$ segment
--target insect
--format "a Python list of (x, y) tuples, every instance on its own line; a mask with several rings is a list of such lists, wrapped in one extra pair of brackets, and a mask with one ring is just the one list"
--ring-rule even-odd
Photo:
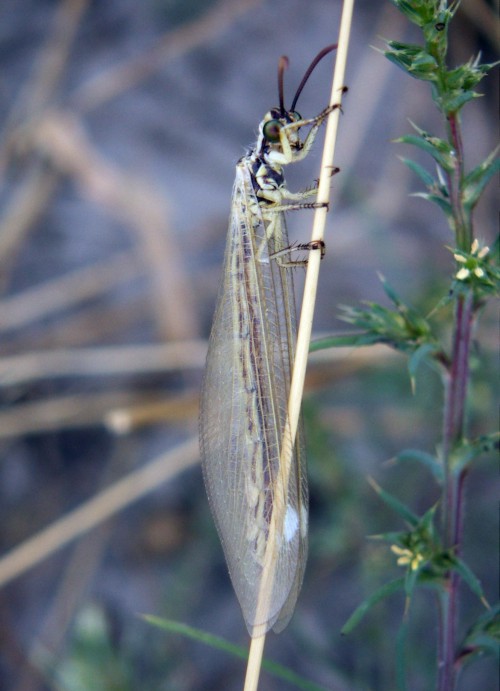
[[(278, 69), (279, 107), (270, 109), (260, 124), (256, 146), (237, 162), (223, 271), (210, 338), (200, 407), (200, 441), (203, 472), (209, 500), (226, 558), (232, 582), (251, 636), (263, 635), (272, 627), (278, 632), (284, 629), (292, 616), (303, 578), (307, 552), (308, 495), (303, 434), (300, 424), (294, 448), (288, 486), (279, 488), (277, 482), (296, 339), (296, 315), (291, 265), (298, 263), (286, 259), (292, 249), (324, 249), (323, 243), (289, 246), (283, 211), (318, 207), (316, 203), (307, 200), (316, 194), (316, 187), (293, 194), (285, 185), (283, 167), (306, 158), (320, 127), (335, 105), (328, 107), (315, 117), (304, 120), (295, 109), (301, 91), (318, 62), (337, 46), (328, 46), (317, 55), (304, 75), (289, 110), (284, 105), (283, 75), (289, 61), (283, 55)], [(265, 613), (258, 605), (264, 561), (270, 535), (270, 519), (277, 502), (285, 509), (279, 533), (271, 532), (274, 550), (273, 575)], [(300, 140), (299, 129), (310, 127), (305, 139)]]

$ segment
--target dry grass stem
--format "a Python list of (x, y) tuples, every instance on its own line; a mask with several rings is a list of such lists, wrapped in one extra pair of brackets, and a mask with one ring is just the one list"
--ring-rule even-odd
[(139, 271), (139, 263), (137, 258), (129, 252), (124, 252), (113, 257), (87, 267), (81, 268), (32, 287), (11, 297), (0, 300), (0, 331), (24, 327), (31, 323), (53, 315), (59, 311), (70, 309), (87, 300), (98, 297), (102, 294), (114, 289), (136, 277)]
[(38, 352), (2, 358), (0, 362), (0, 386), (19, 384), (53, 377), (70, 376), (108, 376), (116, 374), (129, 374), (202, 368), (206, 351), (206, 341), (179, 341), (166, 344), (135, 346), (116, 346), (74, 349), (63, 349), (46, 352)]
[(33, 323), (27, 340), (25, 330), (10, 334), (4, 339), (2, 351), (6, 355), (21, 353), (29, 348), (29, 352), (36, 352), (40, 350), (49, 351), (53, 349), (69, 349), (75, 347), (95, 346), (95, 344), (113, 344), (125, 334), (137, 328), (151, 313), (149, 295), (144, 291), (135, 296), (131, 296), (129, 300), (117, 303), (113, 300), (100, 300), (87, 304), (68, 314), (61, 314), (58, 319), (51, 319), (50, 329), (42, 322), (37, 324)]
[(14, 548), (0, 559), (0, 587), (14, 579), (76, 538), (94, 528), (175, 476), (199, 461), (198, 440), (193, 438), (178, 447), (149, 462), (143, 467), (130, 473), (116, 482), (110, 487), (98, 493), (79, 507), (54, 522), (49, 526)]
[[(0, 413), (0, 438), (6, 439), (36, 433), (67, 429), (72, 429), (104, 424), (114, 433), (124, 434), (142, 426), (162, 422), (167, 424), (195, 419), (197, 411), (197, 395), (190, 392), (167, 399), (158, 399), (150, 392), (128, 391), (63, 396), (17, 405)], [(323, 389), (340, 379), (344, 379), (363, 368), (389, 360), (395, 353), (381, 345), (353, 350), (349, 348), (329, 349), (311, 354), (306, 382), (306, 390)], [(138, 361), (151, 360), (151, 349), (145, 345), (145, 353), (140, 346), (133, 357), (127, 356), (128, 363), (124, 370), (125, 374), (136, 373), (134, 362)], [(52, 353), (44, 353), (40, 367), (45, 370), (47, 359)], [(95, 364), (95, 350), (88, 355), (90, 361)], [(114, 349), (109, 358), (115, 360), (118, 349)], [(203, 354), (203, 345), (199, 344), (199, 356)], [(202, 367), (202, 358), (197, 364)], [(14, 362), (19, 362), (17, 355)], [(77, 351), (76, 356), (83, 351)]]
[[(158, 344), (91, 347), (87, 348), (55, 349), (47, 351), (33, 352), (5, 357), (0, 360), (0, 386), (16, 385), (54, 377), (130, 375), (158, 371), (166, 372), (179, 370), (202, 369), (206, 354), (206, 340), (192, 340)], [(317, 352), (310, 355), (312, 364), (341, 363), (348, 372), (394, 356), (383, 346), (370, 349), (353, 349), (349, 347)]]
[(216, 4), (214, 8), (207, 12), (199, 19), (166, 34), (148, 51), (135, 58), (101, 73), (78, 89), (72, 99), (72, 104), (78, 111), (86, 111), (95, 108), (143, 82), (156, 71), (163, 68), (167, 62), (178, 57), (191, 50), (210, 41), (231, 25), (239, 15), (254, 8), (261, 3), (261, 0), (222, 0)]
[[(48, 115), (38, 123), (31, 133), (34, 148), (49, 158), (60, 171), (70, 176), (81, 188), (86, 196), (95, 203), (104, 206), (122, 220), (136, 229), (140, 239), (139, 248), (149, 269), (153, 287), (153, 305), (160, 331), (166, 339), (191, 338), (197, 330), (191, 284), (187, 279), (183, 266), (183, 258), (169, 230), (168, 211), (164, 196), (154, 191), (153, 183), (145, 183), (143, 177), (132, 173), (124, 173), (102, 158), (92, 145), (78, 119), (67, 113), (58, 112)], [(179, 294), (183, 295), (182, 302), (176, 298)]]
[(72, 45), (83, 13), (89, 4), (89, 0), (65, 0), (60, 3), (56, 10), (50, 34), (34, 63), (34, 71), (32, 75), (23, 86), (9, 113), (5, 123), (0, 152), (0, 174), (4, 173), (13, 152), (17, 150), (19, 141), (23, 136), (22, 131), (26, 121), (34, 121), (53, 100), (58, 85), (64, 73)]
[(39, 401), (16, 405), (0, 412), (0, 439), (10, 439), (36, 433), (45, 433), (58, 430), (73, 429), (105, 425), (112, 433), (122, 434), (147, 425), (160, 423), (164, 425), (186, 423), (196, 420), (198, 406), (198, 394), (193, 391), (161, 398), (149, 391), (124, 391), (58, 396)]
[(29, 174), (8, 203), (0, 223), (0, 286), (8, 276), (8, 268), (13, 265), (14, 258), (31, 229), (34, 223), (45, 209), (57, 187), (58, 177), (54, 172), (47, 170), (43, 164), (34, 165)]
[(154, 424), (186, 423), (197, 419), (199, 403), (199, 393), (187, 392), (180, 395), (161, 400), (148, 400), (141, 404), (118, 407), (109, 410), (105, 416), (105, 425), (116, 434), (127, 434), (144, 426)]
[[(310, 251), (297, 339), (297, 346), (293, 370), (288, 407), (288, 418), (285, 427), (280, 460), (280, 466), (274, 493), (274, 501), (270, 522), (257, 609), (261, 616), (256, 615), (256, 620), (267, 621), (265, 614), (268, 610), (274, 576), (277, 535), (281, 535), (285, 517), (286, 501), (276, 502), (276, 498), (287, 498), (292, 455), (299, 419), (312, 326), (321, 255), (319, 251)], [(330, 101), (330, 105), (341, 104), (345, 75), (345, 71), (352, 18), (354, 0), (344, 0)], [(337, 131), (341, 109), (337, 108), (331, 112), (327, 120), (325, 140), (318, 189), (317, 202), (329, 204), (331, 171), (333, 166)], [(265, 629), (263, 634), (257, 631), (251, 641), (244, 691), (257, 691), (261, 663), (265, 640)], [(326, 222), (327, 208), (316, 208), (313, 224), (311, 241), (315, 242), (323, 239)]]

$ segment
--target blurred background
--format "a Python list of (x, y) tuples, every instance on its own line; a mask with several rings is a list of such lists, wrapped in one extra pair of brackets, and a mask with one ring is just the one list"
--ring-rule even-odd
[[(259, 119), (277, 102), (276, 65), (281, 53), (291, 58), (285, 84), (289, 100), (315, 53), (337, 39), (341, 2), (268, 0), (3, 0), (0, 9), (0, 205), (0, 546), (0, 688), (16, 691), (66, 690), (230, 690), (243, 688), (244, 663), (189, 639), (155, 629), (140, 618), (140, 612), (171, 618), (247, 646), (247, 632), (230, 583), (204, 491), (197, 447), (197, 401), (225, 242), (235, 162), (255, 140)], [(390, 464), (396, 452), (411, 446), (433, 453), (440, 436), (442, 400), (437, 374), (423, 367), (413, 396), (404, 358), (387, 348), (327, 351), (311, 357), (305, 403), (311, 501), (310, 554), (303, 587), (292, 622), (282, 635), (269, 635), (265, 654), (326, 688), (336, 691), (394, 689), (395, 641), (405, 602), (398, 594), (375, 608), (352, 635), (340, 637), (340, 629), (357, 605), (384, 582), (401, 574), (390, 551), (365, 536), (405, 526), (381, 504), (366, 481), (369, 475), (420, 513), (437, 501), (438, 489), (422, 468)], [(409, 196), (420, 184), (397, 156), (412, 156), (432, 170), (429, 161), (390, 140), (410, 131), (408, 119), (442, 137), (427, 85), (408, 78), (373, 48), (382, 48), (382, 39), (421, 40), (389, 3), (357, 0), (336, 161), (342, 171), (332, 179), (333, 194), (314, 330), (317, 336), (346, 330), (338, 319), (339, 305), (368, 300), (386, 302), (377, 273), (382, 272), (403, 298), (427, 313), (446, 290), (452, 268), (451, 236), (444, 219), (428, 202)], [(479, 459), (467, 485), (465, 558), (475, 569), (490, 600), (497, 596), (498, 519), (492, 457)], [(452, 28), (450, 62), (457, 65), (482, 50), (484, 62), (496, 60), (496, 12), (486, 0), (464, 0)], [(491, 308), (481, 318), (475, 361), (470, 437), (494, 430), (495, 314)], [(416, 596), (410, 674), (412, 691), (432, 689), (435, 664), (435, 603), (431, 593)], [(468, 168), (478, 164), (496, 144), (496, 82), (489, 76), (478, 89), (485, 95), (465, 108), (464, 137)], [(332, 60), (327, 57), (315, 71), (297, 106), (305, 117), (317, 114), (329, 99)], [(495, 189), (492, 184), (476, 212), (476, 234), (488, 245), (497, 233)], [(497, 688), (496, 663), (488, 659), (465, 670), (460, 688)], [(320, 144), (306, 161), (286, 173), (290, 189), (303, 189), (318, 175)], [(481, 611), (479, 603), (463, 589), (461, 634)], [(310, 220), (306, 213), (288, 215), (292, 237), (308, 239)], [(263, 672), (261, 691), (292, 688)], [(298, 270), (296, 283), (299, 295), (303, 276)]]

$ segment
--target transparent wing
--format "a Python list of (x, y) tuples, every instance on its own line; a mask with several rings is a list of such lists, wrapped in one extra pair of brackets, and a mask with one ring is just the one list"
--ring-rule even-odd
[(223, 273), (211, 334), (201, 398), (200, 431), (203, 471), (210, 503), (225, 554), (234, 588), (251, 635), (260, 635), (273, 626), (278, 631), (282, 630), (291, 618), (303, 577), (307, 548), (307, 508), (308, 502), (302, 429), (298, 432), (287, 494), (283, 499), (286, 510), (283, 533), (277, 537), (277, 557), (269, 608), (262, 621), (257, 621), (257, 603), (271, 515), (275, 500), (275, 479), (278, 471), (295, 343), (296, 319), (291, 271), (269, 258), (269, 254), (289, 244), (282, 215), (274, 237), (265, 242), (266, 231), (244, 159), (237, 167)]

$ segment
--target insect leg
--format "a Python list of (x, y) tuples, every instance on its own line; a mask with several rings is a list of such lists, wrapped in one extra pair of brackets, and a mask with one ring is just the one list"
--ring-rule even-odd
[(288, 200), (295, 201), (299, 201), (303, 199), (307, 199), (308, 197), (315, 196), (317, 193), (318, 188), (315, 186), (302, 191), (296, 192), (292, 192), (286, 188), (282, 188), (281, 193), (281, 197)]
[(321, 260), (325, 256), (326, 250), (325, 244), (321, 239), (307, 243), (299, 244), (295, 244), (278, 251), (270, 255), (270, 259), (275, 259), (281, 266), (286, 267), (306, 266), (308, 262), (308, 259), (300, 260), (293, 260), (283, 261), (282, 257), (295, 251), (304, 251), (321, 250)]
[(307, 209), (328, 208), (330, 204), (322, 202), (301, 202), (300, 199), (303, 199), (302, 193), (290, 193), (295, 195), (290, 199), (297, 199), (297, 203), (286, 204), (282, 204), (271, 206), (263, 212), (263, 218), (266, 220), (271, 221), (274, 215), (283, 212)]
[(286, 140), (288, 143), (287, 134), (288, 131), (309, 125), (313, 125), (303, 142), (302, 147), (297, 153), (293, 152), (293, 162), (297, 162), (303, 159), (307, 156), (313, 145), (321, 125), (329, 114), (334, 110), (340, 107), (339, 103), (326, 107), (317, 117), (298, 121), (285, 126), (280, 133), (280, 140)]

